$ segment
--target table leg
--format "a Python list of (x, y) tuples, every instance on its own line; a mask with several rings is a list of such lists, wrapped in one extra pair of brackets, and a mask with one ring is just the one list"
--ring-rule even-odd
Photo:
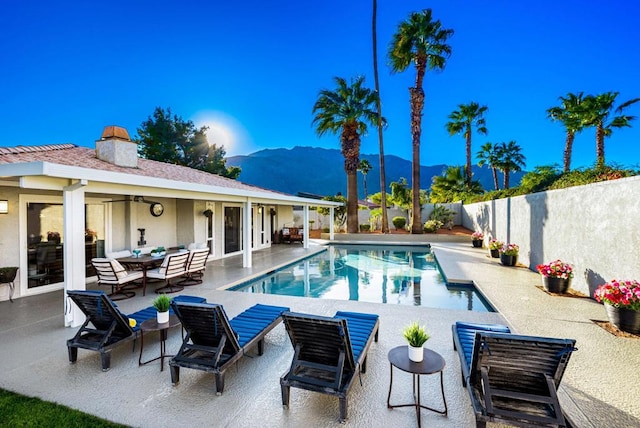
[(144, 342), (144, 333), (141, 333), (141, 346), (139, 358), (139, 366), (144, 365), (156, 360), (160, 359), (161, 363), (161, 371), (163, 371), (164, 365), (164, 359), (168, 357), (172, 357), (174, 355), (166, 355), (166, 341), (168, 334), (168, 328), (164, 328), (166, 329), (159, 330), (160, 336), (160, 354), (159, 356), (143, 362), (142, 359), (143, 350)]

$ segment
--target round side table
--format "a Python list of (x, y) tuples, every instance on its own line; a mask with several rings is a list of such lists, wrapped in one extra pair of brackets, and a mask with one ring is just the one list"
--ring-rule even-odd
[[(175, 327), (181, 324), (177, 316), (173, 314), (169, 316), (169, 321), (166, 323), (159, 324), (156, 317), (148, 319), (140, 324), (141, 335), (141, 345), (139, 359), (139, 365), (144, 365), (150, 362), (160, 359), (161, 361), (161, 371), (163, 371), (164, 359), (173, 356), (166, 354), (166, 341), (169, 328)], [(144, 343), (144, 332), (159, 331), (160, 333), (160, 355), (152, 359), (143, 362), (142, 358)]]
[[(422, 426), (420, 412), (421, 408), (446, 416), (448, 412), (443, 383), (443, 372), (445, 365), (445, 360), (441, 355), (429, 349), (423, 348), (424, 357), (422, 362), (413, 362), (408, 357), (408, 349), (407, 345), (395, 347), (389, 352), (388, 357), (390, 364), (390, 384), (387, 402), (387, 407), (391, 409), (399, 407), (415, 407), (417, 416), (418, 427)], [(430, 375), (431, 374), (440, 373), (440, 380), (441, 390), (444, 406), (444, 410), (438, 410), (421, 404), (420, 391), (420, 375)], [(394, 367), (411, 374), (413, 379), (413, 387), (414, 403), (391, 405), (390, 403), (393, 381), (393, 369)]]

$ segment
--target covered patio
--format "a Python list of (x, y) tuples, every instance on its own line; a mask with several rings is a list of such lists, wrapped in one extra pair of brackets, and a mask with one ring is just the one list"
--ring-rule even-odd
[[(525, 268), (505, 268), (487, 257), (486, 250), (472, 249), (469, 243), (441, 243), (431, 245), (448, 280), (473, 280), (501, 313), (485, 313), (354, 302), (228, 292), (218, 288), (268, 271), (322, 249), (313, 245), (309, 247), (282, 245), (257, 253), (251, 268), (242, 267), (242, 256), (209, 262), (203, 285), (188, 288), (182, 293), (205, 297), (207, 301), (223, 304), (230, 318), (256, 303), (289, 306), (292, 310), (330, 316), (340, 309), (380, 314), (380, 340), (370, 347), (367, 370), (349, 394), (349, 417), (345, 426), (416, 426), (416, 413), (410, 408), (388, 410), (386, 406), (390, 378), (387, 354), (394, 347), (405, 344), (400, 330), (411, 321), (417, 320), (426, 325), (432, 337), (426, 344), (445, 358), (444, 386), (449, 412), (447, 417), (426, 411), (421, 412), (424, 426), (447, 427), (474, 426), (474, 419), (467, 392), (461, 385), (459, 359), (451, 344), (451, 325), (458, 320), (492, 323), (507, 323), (520, 334), (576, 338), (579, 350), (573, 355), (562, 383), (561, 403), (579, 427), (640, 426), (640, 406), (635, 398), (640, 340), (615, 337), (588, 320), (604, 318), (603, 307), (588, 299), (552, 297), (534, 287), (539, 281), (538, 275)], [(80, 352), (77, 363), (69, 365), (65, 343), (75, 330), (63, 327), (60, 307), (61, 291), (20, 299), (13, 303), (0, 301), (0, 357), (4, 367), (0, 387), (67, 405), (110, 420), (132, 426), (184, 425), (241, 427), (338, 426), (338, 400), (334, 397), (293, 389), (289, 410), (282, 409), (279, 378), (288, 368), (293, 352), (283, 325), (279, 325), (267, 336), (264, 356), (243, 359), (228, 372), (224, 395), (216, 396), (213, 375), (185, 369), (177, 386), (171, 386), (169, 371), (160, 372), (159, 363), (138, 367), (138, 344), (135, 354), (127, 343), (113, 351), (111, 371), (101, 372), (97, 353)], [(411, 376), (395, 370), (392, 403), (411, 401)], [(423, 403), (437, 407), (441, 404), (438, 376), (422, 376)], [(154, 297), (148, 294), (119, 302), (119, 306), (125, 314), (149, 305)], [(179, 330), (169, 332), (167, 351), (176, 352), (180, 342)], [(158, 338), (145, 335), (145, 352), (157, 352)], [(623, 361), (613, 373), (596, 369), (602, 362)]]

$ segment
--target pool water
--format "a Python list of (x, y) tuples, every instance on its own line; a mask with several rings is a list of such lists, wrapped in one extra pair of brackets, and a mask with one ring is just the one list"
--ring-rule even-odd
[(486, 312), (494, 311), (491, 307), (472, 285), (447, 285), (433, 255), (428, 247), (341, 245), (330, 245), (326, 251), (285, 267), (273, 273), (234, 287), (229, 290), (234, 291), (330, 299), (362, 301), (376, 303), (407, 305)]

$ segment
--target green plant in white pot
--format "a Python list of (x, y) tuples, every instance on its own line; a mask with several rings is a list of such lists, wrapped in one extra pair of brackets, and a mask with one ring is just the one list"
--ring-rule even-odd
[(419, 325), (418, 322), (413, 322), (403, 329), (403, 335), (408, 343), (409, 360), (416, 362), (422, 362), (424, 353), (423, 348), (424, 343), (431, 337), (426, 331), (424, 327)]
[(165, 294), (161, 294), (153, 300), (153, 305), (157, 311), (157, 321), (159, 324), (168, 323), (169, 321), (169, 311), (171, 300), (171, 298)]

